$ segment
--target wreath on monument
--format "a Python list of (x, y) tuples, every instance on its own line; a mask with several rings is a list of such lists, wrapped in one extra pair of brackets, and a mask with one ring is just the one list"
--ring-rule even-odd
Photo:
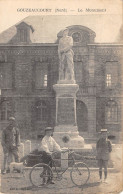
[(70, 137), (66, 135), (62, 137), (62, 141), (65, 143), (66, 143), (70, 141)]

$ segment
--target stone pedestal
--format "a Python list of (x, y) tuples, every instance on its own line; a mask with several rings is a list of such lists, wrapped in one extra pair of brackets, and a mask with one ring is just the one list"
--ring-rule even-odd
[(59, 81), (57, 85), (56, 83), (53, 87), (56, 93), (56, 127), (55, 125), (53, 136), (54, 138), (58, 143), (61, 147), (68, 147), (72, 149), (76, 148), (80, 148), (84, 147), (84, 139), (80, 136), (79, 135), (77, 124), (76, 113), (76, 94), (79, 88), (78, 84), (68, 83), (69, 82), (65, 83), (64, 81), (64, 84), (60, 82)]

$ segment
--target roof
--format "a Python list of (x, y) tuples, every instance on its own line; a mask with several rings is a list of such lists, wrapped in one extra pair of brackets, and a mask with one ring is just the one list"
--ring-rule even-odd
[[(44, 16), (29, 16), (20, 21), (13, 26), (6, 30), (0, 34), (0, 44), (8, 43), (15, 35), (17, 31), (16, 26), (17, 26), (22, 22), (23, 22), (30, 26), (31, 30), (31, 38), (32, 43), (55, 43), (57, 39), (57, 35), (63, 28), (68, 27), (72, 25), (77, 25), (84, 26), (90, 29), (94, 32), (96, 33), (96, 35), (95, 42), (104, 43), (109, 42), (107, 43), (116, 42), (118, 39), (119, 31), (121, 28), (121, 23), (118, 16), (115, 15), (115, 17), (111, 16), (110, 17), (106, 15), (106, 19), (104, 15), (99, 15), (99, 17), (94, 15), (90, 15), (72, 16), (50, 16), (46, 15)], [(119, 21), (116, 27), (116, 20)], [(104, 22), (107, 21), (107, 23)]]

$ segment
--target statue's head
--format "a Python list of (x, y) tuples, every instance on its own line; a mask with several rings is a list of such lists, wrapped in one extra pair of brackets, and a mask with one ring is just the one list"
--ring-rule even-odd
[(68, 28), (64, 28), (62, 31), (62, 35), (65, 36), (67, 36), (69, 32), (69, 29)]

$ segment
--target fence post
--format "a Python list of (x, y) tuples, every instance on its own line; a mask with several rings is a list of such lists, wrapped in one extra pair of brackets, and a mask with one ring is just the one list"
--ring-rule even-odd
[[(68, 167), (68, 152), (64, 152), (66, 153), (61, 153), (61, 168), (64, 169)], [(63, 148), (62, 150), (64, 150)], [(65, 150), (66, 150), (66, 149), (65, 148)]]
[(19, 153), (19, 157), (22, 158), (24, 155), (24, 144), (22, 143), (20, 143), (19, 150), (18, 149)]
[(31, 140), (26, 140), (24, 146), (24, 155), (26, 155), (30, 153), (31, 151)]

